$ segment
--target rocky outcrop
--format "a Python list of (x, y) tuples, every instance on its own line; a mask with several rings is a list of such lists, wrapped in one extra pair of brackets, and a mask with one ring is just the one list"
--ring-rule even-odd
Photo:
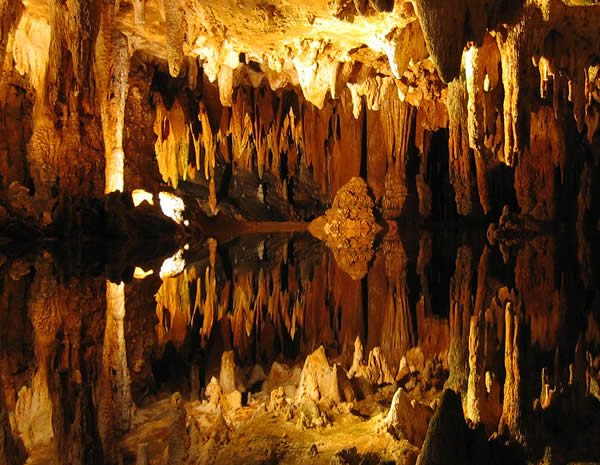
[[(463, 464), (470, 463), (470, 458), (467, 449), (466, 431), (467, 427), (465, 421), (460, 396), (450, 389), (446, 389), (442, 395), (440, 404), (430, 421), (422, 448), (415, 464), (420, 465)], [(452, 451), (451, 455), (447, 451)]]
[(422, 446), (426, 436), (429, 422), (433, 414), (433, 410), (428, 406), (422, 404), (415, 400), (411, 400), (403, 389), (399, 388), (394, 395), (388, 414), (382, 423), (381, 428), (388, 432), (398, 439), (406, 439), (412, 444), (418, 447)]
[(394, 375), (379, 347), (376, 347), (369, 352), (367, 364), (363, 363), (363, 346), (358, 336), (354, 344), (354, 352), (352, 365), (348, 373), (350, 377), (363, 378), (368, 384), (389, 384), (394, 382)]
[(296, 395), (296, 402), (301, 402), (306, 398), (311, 399), (316, 402), (322, 401), (331, 401), (335, 402), (350, 401), (355, 400), (355, 395), (352, 387), (348, 381), (345, 371), (337, 364), (330, 366), (326, 356), (324, 347), (320, 346), (317, 350), (308, 356), (305, 361)]
[(337, 192), (331, 208), (327, 210), (325, 215), (312, 221), (309, 226), (309, 231), (316, 237), (325, 241), (328, 247), (332, 249), (338, 265), (343, 269), (354, 279), (361, 279), (366, 273), (368, 264), (373, 254), (373, 244), (376, 234), (380, 228), (377, 224), (373, 212), (374, 201), (369, 197), (367, 183), (360, 178), (353, 178)]

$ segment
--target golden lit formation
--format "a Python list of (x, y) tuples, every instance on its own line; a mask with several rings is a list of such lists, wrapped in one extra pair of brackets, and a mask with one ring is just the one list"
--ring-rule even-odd
[(595, 184), (600, 175), (600, 9), (598, 0), (0, 0), (0, 465), (245, 465), (249, 464), (416, 465), (523, 465), (600, 463), (600, 191)]

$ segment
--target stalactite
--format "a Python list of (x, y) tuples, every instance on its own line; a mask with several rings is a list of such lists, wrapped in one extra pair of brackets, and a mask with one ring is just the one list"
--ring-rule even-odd
[(359, 118), (355, 119), (352, 112), (352, 105), (350, 92), (345, 88), (340, 97), (340, 101), (330, 122), (334, 136), (328, 145), (328, 177), (330, 192), (336, 192), (353, 177), (360, 175), (363, 139), (367, 135), (363, 131), (363, 120), (365, 113), (361, 113)]
[(514, 183), (517, 198), (522, 214), (528, 215), (537, 220), (546, 221), (552, 221), (556, 216), (556, 197), (559, 186), (556, 182), (555, 169), (560, 167), (561, 179), (564, 179), (565, 165), (567, 156), (565, 134), (563, 127), (559, 125), (554, 113), (550, 107), (542, 107), (531, 113), (529, 141), (529, 146), (524, 152), (515, 169), (515, 179)]
[(234, 143), (232, 161), (233, 167), (243, 169), (247, 171), (252, 171), (253, 166), (251, 157), (252, 151), (253, 126), (252, 121), (253, 115), (250, 103), (250, 98), (249, 91), (244, 88), (240, 88), (237, 92), (231, 110), (232, 110), (230, 127)]
[(465, 81), (462, 76), (449, 83), (447, 101), (449, 121), (449, 159), (450, 179), (455, 191), (455, 197), (458, 214), (465, 216), (472, 216), (478, 213), (479, 207), (475, 174), (473, 170), (473, 153), (469, 146), (469, 137), (467, 119), (467, 90)]
[(516, 156), (520, 153), (522, 146), (520, 134), (522, 116), (521, 111), (522, 103), (521, 90), (523, 69), (522, 69), (525, 52), (524, 48), (526, 43), (525, 35), (527, 27), (526, 17), (524, 16), (521, 21), (507, 31), (496, 34), (501, 58), (502, 70), (502, 81), (504, 89), (504, 101), (503, 105), (504, 123), (504, 163), (509, 166), (515, 166)]
[(105, 169), (105, 193), (123, 190), (124, 180), (123, 127), (124, 129), (125, 105), (128, 89), (129, 60), (128, 39), (115, 27), (114, 6), (108, 3), (103, 3), (100, 22), (100, 27), (95, 50), (95, 69), (96, 73), (104, 142), (106, 164)]
[(406, 174), (406, 166), (408, 159), (408, 152), (409, 140), (414, 122), (414, 108), (400, 100), (395, 89), (390, 88), (383, 102), (379, 114), (382, 127), (383, 145), (386, 155), (386, 170), (382, 203), (383, 214), (385, 218), (394, 218), (400, 216), (405, 204), (408, 192)]
[(182, 71), (184, 63), (184, 55), (183, 51), (185, 31), (185, 16), (182, 10), (181, 0), (162, 0), (166, 18), (167, 42), (169, 73), (174, 77), (178, 77)]
[(67, 35), (66, 40), (69, 51), (70, 50), (73, 63), (73, 72), (77, 81), (77, 92), (88, 93), (91, 80), (90, 76), (93, 54), (93, 34), (96, 26), (94, 23), (95, 19), (92, 10), (92, 6), (90, 2), (83, 0), (69, 0), (66, 2), (68, 14)]
[(302, 137), (304, 144), (304, 161), (306, 168), (312, 168), (312, 173), (314, 181), (320, 186), (323, 192), (327, 192), (327, 158), (330, 121), (332, 114), (332, 107), (328, 105), (319, 111), (317, 108), (305, 103), (302, 108), (303, 133)]
[(499, 116), (501, 112), (500, 103), (499, 70), (500, 56), (496, 40), (492, 38), (490, 34), (486, 34), (481, 46), (473, 45), (468, 49), (463, 54), (468, 100), (467, 104), (469, 145), (474, 154), (479, 200), (485, 214), (493, 210), (495, 200), (491, 191), (494, 182), (490, 173), (496, 168), (498, 163), (497, 156), (502, 138), (502, 120)]
[[(201, 101), (198, 117), (201, 123), (202, 132), (201, 133), (203, 145), (204, 161), (204, 173), (205, 177), (209, 182), (209, 205), (213, 213), (217, 213), (217, 203), (215, 181), (216, 152), (217, 150), (217, 137), (213, 132), (210, 123), (208, 112)], [(194, 147), (198, 150), (200, 145), (195, 141)], [(199, 153), (196, 151), (196, 160), (199, 161)], [(187, 167), (187, 159), (185, 163)]]
[[(166, 109), (160, 97), (156, 100), (156, 117), (154, 125), (154, 131), (157, 136), (155, 146), (155, 150), (159, 168), (163, 181), (169, 184), (176, 189), (181, 179), (186, 180), (188, 171), (188, 162), (190, 138), (190, 129), (186, 122), (185, 112), (179, 101), (176, 101), (170, 110)], [(196, 160), (199, 160), (199, 150), (196, 153)], [(194, 139), (194, 147), (199, 147), (199, 145)]]
[(134, 12), (134, 20), (135, 24), (140, 25), (145, 24), (145, 6), (146, 0), (132, 0)]
[(0, 109), (4, 113), (5, 102), (8, 84), (6, 76), (11, 67), (12, 55), (12, 51), (15, 39), (17, 25), (19, 24), (23, 11), (23, 6), (21, 2), (16, 1), (12, 2), (8, 1), (0, 4)]

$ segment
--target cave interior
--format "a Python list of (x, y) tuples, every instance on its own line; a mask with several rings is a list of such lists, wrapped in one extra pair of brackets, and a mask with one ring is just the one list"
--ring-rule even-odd
[(600, 2), (591, 0), (0, 0), (0, 465), (244, 465), (248, 464), (435, 465), (600, 463), (600, 286), (600, 191), (593, 182), (600, 172)]

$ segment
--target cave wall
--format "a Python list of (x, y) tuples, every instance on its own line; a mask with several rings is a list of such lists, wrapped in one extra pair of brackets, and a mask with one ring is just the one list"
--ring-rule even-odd
[[(15, 213), (12, 180), (25, 185), (38, 204), (28, 214), (43, 225), (51, 222), (56, 196), (63, 194), (100, 197), (105, 190), (142, 188), (154, 191), (165, 185), (201, 200), (205, 213), (233, 212), (247, 219), (308, 219), (321, 212), (348, 178), (360, 174), (368, 180), (383, 217), (418, 216), (446, 221), (456, 215), (476, 219), (497, 217), (505, 204), (537, 222), (569, 220), (557, 206), (576, 203), (584, 163), (593, 173), (597, 167), (598, 73), (595, 24), (600, 14), (597, 7), (555, 1), (479, 5), (472, 2), (455, 9), (436, 1), (395, 2), (382, 10), (369, 3), (360, 11), (353, 5), (306, 5), (305, 17), (286, 8), (221, 4), (198, 7), (182, 0), (163, 10), (153, 3), (123, 2), (108, 8), (104, 2), (70, 2), (47, 5), (32, 0), (3, 6), (1, 103), (6, 147), (1, 149), (3, 204)], [(286, 30), (285, 47), (271, 39)], [(447, 152), (438, 148), (439, 138), (447, 138)], [(565, 153), (577, 146), (575, 158)]]

